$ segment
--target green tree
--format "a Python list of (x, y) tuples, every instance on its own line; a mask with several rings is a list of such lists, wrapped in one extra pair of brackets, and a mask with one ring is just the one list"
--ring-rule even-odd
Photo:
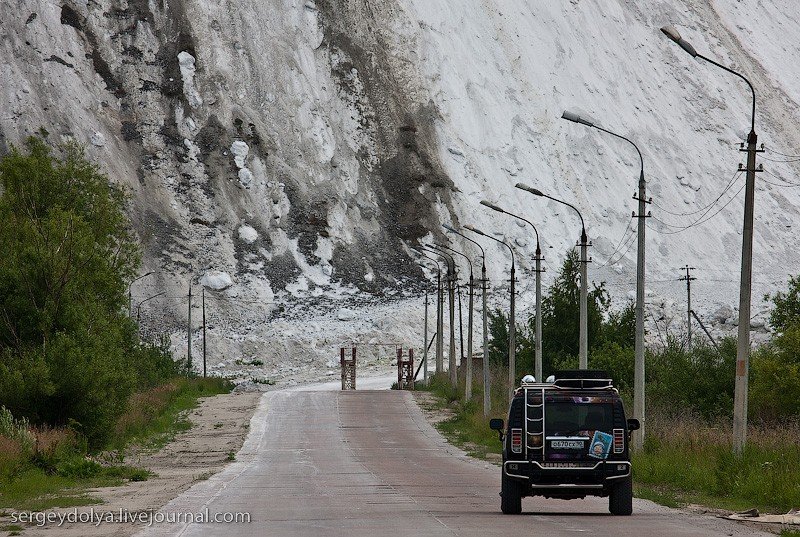
[[(550, 288), (549, 292), (542, 300), (542, 333), (543, 367), (545, 375), (553, 371), (556, 365), (568, 362), (568, 357), (576, 357), (579, 351), (580, 275), (580, 259), (577, 251), (572, 250), (567, 255), (560, 271)], [(603, 283), (595, 284), (588, 294), (588, 309), (587, 313), (588, 329), (588, 343), (590, 351), (602, 338), (604, 317), (609, 309), (610, 299)], [(529, 323), (529, 331), (535, 321), (533, 316)]]
[(790, 277), (787, 292), (782, 292), (778, 291), (773, 295), (765, 294), (765, 300), (771, 300), (773, 304), (773, 308), (770, 314), (770, 324), (774, 331), (778, 333), (782, 333), (791, 327), (800, 325), (800, 276)]
[(497, 365), (508, 366), (509, 334), (509, 326), (508, 317), (499, 308), (488, 312), (489, 328), (489, 360), (492, 365)]
[(86, 160), (80, 147), (72, 143), (62, 148), (58, 158), (41, 138), (28, 138), (24, 151), (14, 147), (0, 162), (0, 252), (0, 371), (0, 403), (17, 415), (48, 424), (75, 423), (95, 446), (103, 442), (134, 388), (152, 382), (151, 373), (141, 374), (139, 370), (162, 370), (172, 367), (171, 357), (139, 343), (134, 325), (124, 313), (126, 285), (139, 265), (139, 253), (123, 211), (126, 198), (94, 165)]
[(692, 351), (687, 351), (682, 341), (672, 336), (668, 336), (667, 344), (662, 350), (646, 352), (646, 388), (648, 403), (657, 408), (667, 409), (671, 412), (695, 412), (709, 419), (722, 416), (730, 416), (732, 412), (734, 391), (736, 352), (736, 339), (732, 337), (723, 338), (719, 343), (719, 351), (703, 342), (693, 346)]

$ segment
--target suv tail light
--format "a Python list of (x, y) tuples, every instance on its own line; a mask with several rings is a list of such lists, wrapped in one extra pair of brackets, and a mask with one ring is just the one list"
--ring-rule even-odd
[(518, 454), (522, 452), (522, 429), (518, 428), (513, 428), (511, 431), (511, 451)]
[(624, 429), (613, 429), (613, 441), (614, 453), (624, 453), (624, 442), (625, 438)]

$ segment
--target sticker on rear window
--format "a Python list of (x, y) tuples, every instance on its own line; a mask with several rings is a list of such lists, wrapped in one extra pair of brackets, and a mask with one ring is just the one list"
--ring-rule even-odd
[(595, 431), (594, 435), (591, 441), (588, 456), (600, 459), (607, 459), (611, 446), (613, 438), (611, 434), (606, 433), (599, 431)]

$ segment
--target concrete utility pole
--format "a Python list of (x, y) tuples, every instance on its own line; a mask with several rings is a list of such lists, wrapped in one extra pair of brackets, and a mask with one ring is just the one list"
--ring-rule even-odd
[(541, 274), (543, 271), (541, 267), (542, 258), (538, 231), (535, 225), (530, 221), (520, 216), (509, 212), (490, 202), (483, 200), (481, 204), (493, 210), (507, 215), (522, 221), (526, 223), (532, 227), (536, 236), (535, 270), (536, 276), (536, 292), (535, 335), (535, 378), (540, 382), (544, 381), (543, 372), (541, 321)]
[[(436, 320), (437, 326), (436, 337), (435, 364), (435, 373), (437, 374), (443, 371), (443, 341), (442, 337), (443, 331), (443, 291), (441, 277), (441, 265), (437, 259), (415, 248), (410, 249), (435, 263), (437, 267), (437, 303)], [(427, 357), (427, 340), (425, 343), (425, 352)], [(427, 361), (424, 369), (427, 371)]]
[(573, 209), (578, 215), (581, 221), (582, 226), (580, 239), (581, 275), (580, 297), (579, 302), (580, 307), (579, 318), (579, 369), (588, 369), (588, 285), (587, 266), (590, 261), (588, 258), (587, 249), (590, 244), (588, 241), (583, 217), (580, 211), (572, 204), (545, 194), (539, 190), (522, 183), (517, 183), (515, 187), (524, 190), (537, 196), (546, 198), (569, 207)]
[(428, 377), (428, 308), (429, 303), (428, 298), (428, 290), (426, 285), (424, 301), (424, 324), (423, 347), (423, 381), (425, 385), (427, 385)]
[[(472, 396), (472, 359), (473, 353), (472, 349), (473, 327), (474, 291), (474, 285), (473, 268), (471, 260), (467, 255), (448, 246), (439, 244), (438, 246), (463, 257), (466, 259), (469, 267), (469, 301), (468, 324), (467, 347), (466, 379), (465, 396), (468, 401)], [(462, 354), (462, 365), (464, 359)], [(463, 350), (463, 340), (462, 342), (462, 352)]]
[[(467, 381), (465, 389), (465, 396), (468, 402), (472, 397), (472, 311), (474, 308), (474, 300), (473, 300), (475, 285), (472, 268), (472, 261), (469, 256), (455, 249), (443, 244), (438, 244), (438, 246), (459, 255), (468, 261), (469, 269), (469, 312), (467, 316), (467, 363), (464, 365), (463, 349), (464, 351), (464, 340), (461, 341), (461, 347), (462, 353), (461, 364), (466, 366), (466, 371)], [(461, 296), (459, 293), (458, 306), (459, 320), (461, 316)]]
[(510, 273), (510, 301), (509, 324), (509, 343), (508, 356), (509, 368), (508, 372), (509, 396), (509, 400), (513, 399), (513, 393), (516, 386), (516, 375), (515, 354), (516, 356), (515, 317), (515, 258), (513, 250), (507, 243), (483, 232), (472, 226), (465, 225), (464, 228), (495, 241), (505, 246), (510, 252), (512, 261)]
[(188, 311), (187, 334), (187, 372), (191, 372), (192, 368), (192, 357), (191, 353), (192, 343), (192, 323), (191, 319), (192, 297), (192, 287), (190, 283), (189, 287), (188, 302)]
[(566, 111), (562, 115), (563, 119), (591, 127), (627, 142), (636, 149), (640, 162), (640, 171), (638, 183), (638, 194), (632, 197), (638, 201), (638, 216), (635, 212), (632, 216), (638, 219), (637, 232), (637, 270), (635, 316), (635, 342), (634, 414), (640, 421), (640, 429), (633, 433), (633, 449), (640, 449), (643, 445), (645, 425), (645, 337), (644, 320), (645, 278), (645, 234), (646, 228), (645, 219), (651, 215), (645, 213), (646, 205), (653, 201), (646, 198), (646, 183), (644, 173), (643, 157), (637, 145), (631, 140), (597, 125), (596, 121), (584, 114)]
[(449, 264), (448, 273), (448, 292), (449, 312), (450, 334), (449, 340), (448, 359), (449, 375), (452, 387), (456, 389), (458, 384), (457, 377), (457, 369), (455, 349), (455, 288), (458, 283), (457, 279), (456, 266), (455, 261), (453, 257), (436, 246), (430, 245), (424, 245), (429, 250), (438, 253), (446, 259)]
[(204, 379), (207, 375), (206, 373), (207, 363), (206, 330), (206, 320), (205, 299), (204, 286), (202, 289), (202, 314), (203, 330), (202, 334), (203, 340), (203, 375)]
[(687, 346), (689, 351), (691, 351), (692, 345), (692, 318), (691, 295), (691, 281), (696, 280), (696, 278), (690, 275), (690, 271), (695, 269), (693, 267), (689, 267), (687, 264), (684, 269), (686, 273), (683, 277), (679, 278), (679, 281), (686, 281), (687, 291)]
[(742, 243), (739, 312), (733, 426), (733, 449), (736, 454), (741, 454), (746, 444), (748, 400), (748, 388), (750, 345), (750, 323), (752, 280), (752, 252), (754, 209), (755, 177), (756, 172), (764, 171), (762, 166), (756, 167), (756, 157), (758, 152), (764, 152), (763, 146), (759, 149), (757, 145), (757, 136), (755, 130), (756, 95), (752, 83), (743, 75), (697, 52), (693, 46), (681, 37), (680, 33), (672, 26), (662, 27), (662, 32), (694, 58), (699, 58), (740, 78), (749, 86), (752, 96), (751, 130), (748, 136), (746, 150), (743, 146), (740, 150), (747, 153), (747, 168), (742, 168), (740, 163), (739, 169), (746, 172), (746, 180)]
[[(484, 416), (487, 417), (490, 412), (490, 375), (488, 353), (488, 334), (487, 311), (487, 278), (486, 271), (485, 252), (482, 246), (476, 241), (459, 232), (452, 227), (445, 224), (443, 226), (446, 230), (458, 235), (477, 246), (481, 250), (482, 264), (481, 282), (482, 284), (482, 306), (483, 340), (483, 357), (482, 361), (483, 377), (483, 398)], [(468, 380), (471, 380), (471, 363), (467, 370)]]

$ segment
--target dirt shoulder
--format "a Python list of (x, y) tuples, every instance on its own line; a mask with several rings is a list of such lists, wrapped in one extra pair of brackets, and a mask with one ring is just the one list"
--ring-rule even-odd
[[(126, 454), (125, 463), (148, 469), (155, 474), (145, 481), (128, 483), (117, 487), (90, 489), (87, 493), (102, 500), (103, 504), (67, 509), (55, 509), (54, 513), (93, 513), (98, 516), (114, 513), (119, 514), (120, 509), (133, 513), (157, 510), (197, 482), (206, 479), (223, 469), (231, 460), (229, 456), (238, 452), (247, 436), (251, 419), (263, 394), (259, 392), (234, 392), (201, 399), (198, 406), (188, 414), (192, 427), (158, 450), (150, 452), (141, 450)], [(51, 535), (84, 537), (105, 536), (128, 537), (141, 529), (143, 525), (128, 523), (107, 524), (67, 523), (59, 527), (56, 523), (37, 528), (35, 524), (15, 524), (22, 527), (21, 535), (28, 537)], [(0, 528), (7, 528), (13, 524), (10, 513), (0, 519)], [(0, 531), (0, 536), (11, 535), (9, 531)]]

